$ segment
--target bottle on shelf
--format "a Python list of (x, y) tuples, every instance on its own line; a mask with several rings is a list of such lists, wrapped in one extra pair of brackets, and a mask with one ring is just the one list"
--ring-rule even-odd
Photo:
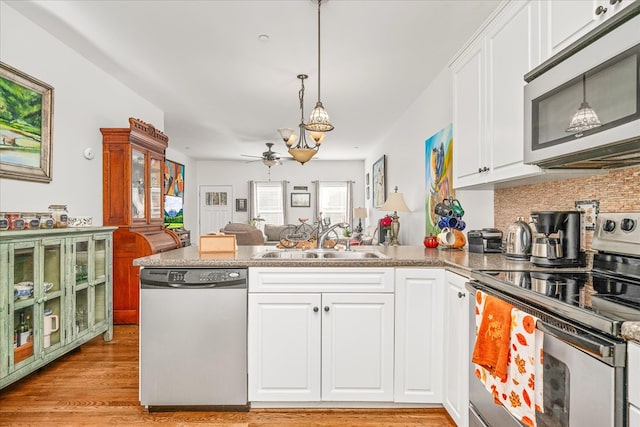
[(25, 315), (24, 311), (20, 311), (20, 322), (18, 328), (17, 347), (27, 344), (29, 340), (29, 327), (25, 319)]
[(26, 317), (27, 338), (27, 342), (33, 341), (32, 340), (32, 331), (30, 318), (31, 318), (30, 314), (27, 314)]

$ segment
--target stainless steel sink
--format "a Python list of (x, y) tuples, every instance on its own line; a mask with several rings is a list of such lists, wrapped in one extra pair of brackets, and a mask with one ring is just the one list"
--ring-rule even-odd
[(375, 259), (390, 259), (387, 255), (377, 251), (347, 251), (325, 250), (315, 250), (295, 250), (269, 251), (257, 254), (252, 257), (254, 259), (317, 259), (352, 260)]

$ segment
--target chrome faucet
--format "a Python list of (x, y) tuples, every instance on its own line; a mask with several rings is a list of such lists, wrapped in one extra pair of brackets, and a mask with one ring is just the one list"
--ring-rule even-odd
[(324, 247), (324, 243), (329, 233), (339, 227), (342, 228), (348, 228), (350, 224), (346, 223), (337, 223), (327, 228), (318, 232), (317, 243), (317, 247), (318, 249), (322, 249)]

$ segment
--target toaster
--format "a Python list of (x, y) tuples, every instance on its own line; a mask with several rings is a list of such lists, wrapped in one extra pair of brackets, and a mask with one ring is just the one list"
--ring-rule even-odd
[(494, 228), (484, 228), (480, 230), (471, 230), (467, 232), (467, 237), (469, 252), (480, 253), (502, 253), (502, 231)]

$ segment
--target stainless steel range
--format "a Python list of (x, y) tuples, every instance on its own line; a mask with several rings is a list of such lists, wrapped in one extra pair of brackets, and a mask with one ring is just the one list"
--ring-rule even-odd
[[(628, 213), (599, 213), (592, 247), (597, 250), (591, 271), (559, 269), (538, 269), (511, 271), (484, 270), (473, 271), (471, 275), (474, 280), (466, 285), (471, 292), (479, 290), (499, 298), (539, 318), (536, 327), (544, 333), (544, 372), (543, 413), (536, 411), (536, 425), (541, 426), (607, 426), (626, 427), (626, 344), (620, 335), (622, 323), (626, 321), (640, 321), (640, 212)], [(475, 377), (471, 363), (469, 416), (471, 426), (518, 426), (522, 425), (501, 406), (494, 404), (492, 397)], [(470, 304), (470, 331), (475, 331), (475, 306)], [(470, 338), (472, 350), (475, 343), (475, 333)]]

